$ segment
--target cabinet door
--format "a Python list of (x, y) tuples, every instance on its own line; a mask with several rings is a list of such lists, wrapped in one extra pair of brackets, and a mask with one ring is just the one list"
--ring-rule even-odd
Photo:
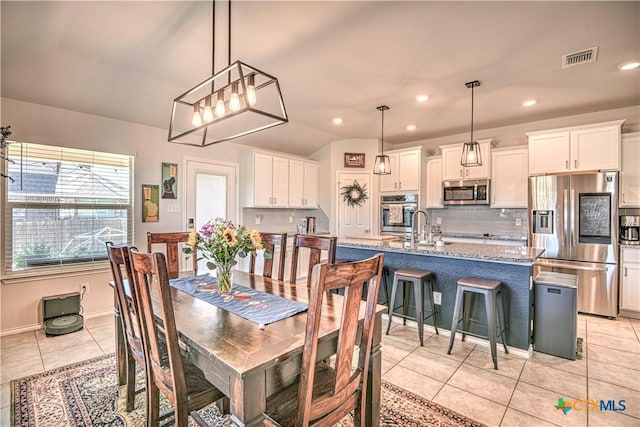
[(537, 135), (529, 137), (529, 174), (532, 175), (557, 172), (565, 172), (570, 170), (569, 160), (570, 146), (570, 140), (569, 131), (549, 134)]
[(304, 162), (304, 208), (317, 208), (318, 202), (317, 198), (318, 188), (318, 176), (317, 165), (314, 163)]
[(426, 198), (426, 208), (442, 208), (442, 161), (440, 157), (436, 159), (431, 159), (427, 161), (426, 170), (427, 179)]
[(571, 145), (571, 161), (570, 168), (575, 171), (580, 171), (601, 169), (610, 170), (620, 170), (620, 126), (608, 126), (601, 128), (595, 128), (570, 131)]
[(398, 190), (419, 190), (420, 172), (420, 153), (416, 150), (411, 152), (399, 153), (398, 158), (398, 168), (397, 172), (398, 180)]
[(620, 309), (631, 310), (640, 312), (640, 249), (634, 249), (622, 248), (622, 255), (621, 284), (621, 290)]
[(632, 135), (622, 135), (622, 164), (620, 176), (620, 207), (640, 207), (640, 133), (635, 133)]
[(304, 161), (289, 159), (289, 207), (304, 207), (305, 189), (305, 183), (304, 179), (305, 165)]
[(528, 148), (519, 148), (492, 152), (491, 197), (491, 207), (496, 208), (527, 208), (528, 204)]
[(394, 191), (398, 191), (398, 154), (392, 153), (394, 154), (388, 154), (390, 162), (391, 174), (387, 175), (380, 175), (380, 192)]
[(253, 160), (254, 172), (254, 206), (259, 207), (270, 207), (272, 202), (273, 182), (273, 156), (257, 153), (256, 153)]
[[(482, 165), (475, 167), (464, 167), (464, 179), (484, 179), (490, 177), (491, 168), (490, 143), (479, 143), (480, 147), (481, 157), (482, 161)], [(462, 148), (461, 146), (460, 159), (462, 156)]]
[(442, 148), (442, 180), (457, 180), (464, 179), (464, 169), (461, 165), (462, 147), (462, 143), (459, 146)]
[(273, 180), (272, 201), (272, 207), (287, 207), (289, 203), (289, 160), (285, 158), (273, 157), (273, 172), (272, 176)]

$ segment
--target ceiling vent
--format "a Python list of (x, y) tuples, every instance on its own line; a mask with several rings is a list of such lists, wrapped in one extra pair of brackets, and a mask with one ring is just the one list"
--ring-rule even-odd
[(592, 48), (571, 53), (563, 55), (562, 58), (562, 67), (563, 69), (592, 62), (596, 62), (597, 58), (598, 48), (597, 46)]

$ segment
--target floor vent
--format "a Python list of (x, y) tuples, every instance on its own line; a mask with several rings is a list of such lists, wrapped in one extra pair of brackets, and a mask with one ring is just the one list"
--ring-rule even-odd
[(596, 62), (597, 58), (598, 48), (597, 46), (592, 48), (571, 53), (563, 55), (562, 58), (562, 69), (567, 68), (588, 63)]

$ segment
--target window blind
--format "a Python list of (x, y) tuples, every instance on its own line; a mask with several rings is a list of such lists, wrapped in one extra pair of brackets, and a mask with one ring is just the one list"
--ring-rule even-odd
[(133, 239), (133, 156), (29, 143), (13, 143), (7, 147), (8, 173), (14, 182), (8, 182), (4, 210), (4, 236), (5, 240), (4, 271), (6, 277), (23, 275), (40, 271), (47, 274), (56, 272), (82, 269), (87, 264), (107, 260), (105, 241), (112, 241), (118, 244), (130, 244)]

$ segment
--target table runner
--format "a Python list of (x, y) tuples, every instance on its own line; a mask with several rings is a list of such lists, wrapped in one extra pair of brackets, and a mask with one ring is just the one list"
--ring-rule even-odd
[(266, 325), (286, 318), (307, 310), (308, 305), (237, 284), (233, 285), (230, 294), (220, 295), (217, 291), (217, 283), (214, 277), (207, 275), (174, 279), (170, 281), (171, 286), (185, 292), (194, 297), (207, 302), (215, 306), (233, 313), (248, 320), (262, 325)]

